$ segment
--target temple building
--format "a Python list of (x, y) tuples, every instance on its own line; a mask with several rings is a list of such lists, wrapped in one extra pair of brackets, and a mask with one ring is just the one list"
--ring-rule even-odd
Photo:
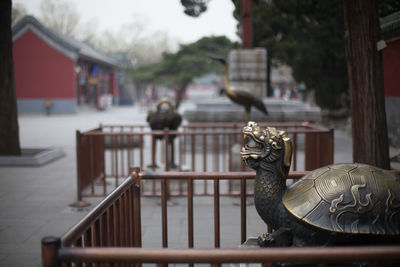
[(32, 16), (26, 16), (12, 27), (15, 87), (19, 113), (42, 113), (61, 114), (76, 113), (79, 106), (86, 106), (100, 110), (105, 109), (113, 103), (118, 103), (119, 92), (116, 74), (117, 63), (112, 59), (85, 42), (78, 41), (49, 29)]

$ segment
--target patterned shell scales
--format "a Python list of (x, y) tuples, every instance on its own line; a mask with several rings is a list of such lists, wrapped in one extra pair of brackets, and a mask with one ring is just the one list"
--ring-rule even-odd
[(391, 235), (400, 234), (400, 178), (392, 173), (366, 164), (335, 164), (312, 171), (300, 180), (289, 187), (283, 198), (283, 203), (286, 209), (295, 217), (318, 228), (341, 233), (359, 233), (385, 235)]

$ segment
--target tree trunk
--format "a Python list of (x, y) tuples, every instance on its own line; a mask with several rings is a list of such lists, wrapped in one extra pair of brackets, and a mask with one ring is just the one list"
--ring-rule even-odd
[(347, 63), (349, 76), (349, 82), (351, 101), (352, 124), (353, 146), (353, 158), (354, 162), (365, 163), (377, 166), (386, 169), (390, 169), (388, 142), (383, 82), (382, 63), (381, 53), (377, 49), (377, 43), (380, 39), (380, 32), (376, 1), (374, 0), (344, 0), (344, 13), (347, 39), (346, 44)]
[(11, 17), (12, 9), (11, 10), (11, 0), (2, 0), (0, 3), (0, 77), (0, 155), (20, 155), (21, 153), (19, 138), (19, 133), (16, 98), (15, 92), (13, 67), (12, 48)]
[(183, 96), (187, 86), (189, 85), (185, 83), (179, 85), (176, 99), (175, 109), (177, 112), (179, 108), (181, 103), (183, 100)]

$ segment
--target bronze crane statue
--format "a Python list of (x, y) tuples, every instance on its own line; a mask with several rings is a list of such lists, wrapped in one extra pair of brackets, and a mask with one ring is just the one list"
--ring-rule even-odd
[(237, 104), (242, 105), (245, 109), (245, 121), (250, 121), (250, 115), (251, 109), (254, 105), (254, 107), (262, 112), (267, 115), (268, 112), (263, 102), (259, 99), (254, 96), (250, 93), (246, 91), (235, 88), (230, 85), (228, 64), (225, 59), (219, 57), (213, 56), (209, 56), (210, 58), (219, 62), (224, 65), (225, 71), (225, 92), (231, 101)]
[[(181, 115), (175, 111), (173, 106), (169, 100), (163, 97), (157, 104), (155, 111), (151, 110), (149, 111), (146, 119), (149, 124), (151, 129), (154, 131), (167, 129), (172, 130), (177, 130), (180, 125), (182, 121)], [(173, 135), (169, 135), (169, 142), (171, 146), (171, 155), (170, 168), (176, 168), (174, 161), (174, 152), (173, 139), (177, 136)], [(162, 139), (164, 135), (156, 135), (155, 138), (158, 139)], [(153, 144), (153, 155), (155, 152), (155, 144)], [(167, 109), (161, 107), (167, 105)]]

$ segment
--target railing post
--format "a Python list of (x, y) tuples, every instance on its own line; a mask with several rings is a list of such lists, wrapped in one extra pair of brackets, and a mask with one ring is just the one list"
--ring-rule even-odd
[(136, 247), (140, 247), (142, 246), (142, 242), (141, 237), (142, 236), (141, 229), (141, 202), (140, 204), (141, 198), (140, 200), (141, 194), (141, 171), (139, 167), (135, 167), (130, 171), (131, 175), (135, 175), (135, 181), (133, 189), (133, 201), (134, 201), (133, 205), (134, 219), (133, 217), (134, 223), (134, 246)]
[(61, 247), (61, 239), (56, 237), (46, 237), (42, 239), (42, 266), (45, 267), (56, 267), (61, 266), (61, 265), (57, 258), (58, 251)]
[[(235, 132), (238, 128), (238, 127), (237, 123), (233, 123), (232, 128), (233, 131)], [(235, 133), (233, 136), (233, 144), (236, 144), (237, 142), (237, 136)]]
[(82, 154), (81, 151), (80, 138), (81, 134), (79, 130), (77, 130), (76, 133), (76, 150), (77, 156), (76, 154), (77, 164), (77, 198), (78, 202), (81, 202), (82, 200), (82, 193), (81, 178), (82, 180), (81, 170), (82, 166), (81, 165), (81, 158)]
[[(169, 144), (172, 139), (170, 135), (170, 132), (168, 128), (165, 128), (164, 131), (165, 150), (165, 171), (170, 171), (170, 158), (171, 160), (169, 153)], [(168, 180), (166, 182), (166, 192), (167, 202), (168, 200), (171, 206), (172, 205), (175, 205), (175, 203), (171, 201), (169, 201), (170, 200), (170, 184)], [(171, 146), (173, 145), (171, 141)]]
[(329, 143), (329, 147), (330, 159), (331, 163), (334, 163), (334, 128), (330, 128), (329, 133), (329, 137), (328, 141)]
[(311, 132), (306, 132), (305, 137), (305, 171), (312, 170), (327, 165), (332, 164), (334, 160), (333, 157), (334, 151), (334, 133), (332, 128), (327, 131)]
[(157, 167), (156, 164), (155, 160), (156, 162), (156, 155), (155, 157), (156, 151), (156, 136), (154, 134), (150, 135), (152, 136), (152, 152), (151, 156), (152, 160), (151, 167), (154, 172)]
[(97, 150), (96, 155), (96, 164), (98, 164), (99, 168), (95, 170), (100, 171), (100, 173), (96, 173), (96, 175), (99, 174), (102, 176), (104, 189), (103, 190), (104, 196), (108, 195), (107, 194), (106, 166), (105, 162), (106, 158), (105, 136), (103, 132), (104, 130), (104, 125), (100, 123), (100, 127), (99, 131), (103, 133), (103, 134), (97, 137), (96, 138), (96, 146)]
[(170, 129), (166, 128), (164, 130), (165, 151), (165, 171), (169, 171), (170, 169), (170, 164), (169, 147), (170, 137), (169, 130)]
[(79, 208), (90, 206), (90, 202), (83, 201), (82, 196), (82, 179), (83, 179), (81, 170), (82, 166), (82, 153), (81, 137), (82, 135), (78, 129), (76, 132), (76, 153), (77, 173), (77, 200), (69, 205), (69, 206)]

